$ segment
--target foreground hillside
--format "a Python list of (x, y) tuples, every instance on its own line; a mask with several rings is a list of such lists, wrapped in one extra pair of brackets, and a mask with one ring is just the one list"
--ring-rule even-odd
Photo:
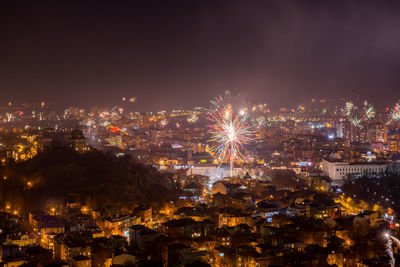
[(65, 201), (73, 196), (94, 208), (103, 208), (109, 206), (120, 208), (131, 208), (138, 204), (145, 205), (157, 205), (174, 197), (174, 188), (170, 178), (160, 173), (155, 169), (133, 161), (128, 157), (116, 158), (115, 156), (98, 151), (93, 151), (82, 154), (66, 149), (58, 149), (41, 153), (35, 158), (28, 161), (0, 168), (0, 176), (4, 177), (0, 183), (0, 204), (5, 205), (9, 203), (20, 208), (41, 208), (50, 201)]

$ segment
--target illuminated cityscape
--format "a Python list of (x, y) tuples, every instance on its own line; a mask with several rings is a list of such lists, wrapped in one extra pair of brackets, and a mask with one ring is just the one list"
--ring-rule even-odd
[(334, 266), (342, 267), (400, 266), (400, 95), (398, 74), (400, 6), (396, 1), (380, 2), (359, 1), (339, 2), (293, 1), (249, 2), (225, 1), (129, 3), (105, 1), (94, 4), (61, 2), (51, 4), (39, 1), (35, 5), (9, 2), (3, 6), (8, 12), (2, 20), (8, 40), (0, 44), (4, 59), (0, 67), (0, 267), (35, 266), (87, 267), (136, 266)]

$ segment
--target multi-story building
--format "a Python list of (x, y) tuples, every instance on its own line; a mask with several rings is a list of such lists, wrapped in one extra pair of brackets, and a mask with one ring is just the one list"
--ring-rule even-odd
[(119, 215), (105, 218), (103, 222), (103, 229), (107, 236), (108, 235), (118, 235), (126, 237), (130, 236), (129, 235), (129, 231), (128, 231), (130, 226), (140, 223), (140, 218), (127, 214), (123, 214)]
[(113, 147), (117, 147), (121, 148), (122, 146), (122, 139), (121, 135), (111, 135), (108, 139), (109, 145)]
[(389, 151), (392, 152), (400, 152), (400, 133), (393, 133), (387, 137), (388, 147)]
[(200, 165), (196, 165), (191, 168), (188, 169), (187, 174), (188, 176), (193, 175), (201, 175), (210, 177), (212, 179), (218, 180), (223, 178), (227, 176), (229, 176), (229, 172), (228, 169), (218, 166), (220, 165), (210, 164), (202, 164)]
[(34, 235), (30, 234), (22, 234), (18, 233), (20, 234), (6, 236), (8, 237), (6, 239), (6, 244), (12, 244), (17, 245), (20, 247), (37, 244), (36, 243), (36, 240)]
[(388, 136), (387, 133), (387, 126), (385, 123), (381, 123), (377, 122), (378, 123), (374, 123), (368, 124), (367, 137), (368, 141), (371, 143), (386, 143), (387, 141)]
[(380, 174), (386, 171), (387, 167), (387, 162), (349, 162), (330, 160), (323, 159), (322, 164), (323, 172), (328, 176), (334, 181), (339, 181), (344, 179), (347, 175), (354, 174), (370, 174), (375, 173)]
[(241, 224), (244, 224), (246, 221), (246, 215), (237, 210), (229, 209), (224, 209), (219, 212), (218, 225), (220, 228), (226, 225), (226, 226), (231, 227)]
[(79, 256), (91, 257), (91, 249), (90, 242), (83, 236), (78, 236), (67, 234), (58, 234), (54, 239), (54, 255), (55, 259), (58, 259), (70, 262), (72, 261), (74, 257)]
[(48, 249), (54, 249), (54, 236), (61, 233), (64, 233), (65, 229), (64, 224), (61, 218), (57, 216), (45, 215), (37, 215), (32, 218), (32, 225), (35, 235), (36, 233), (37, 238), (42, 246)]

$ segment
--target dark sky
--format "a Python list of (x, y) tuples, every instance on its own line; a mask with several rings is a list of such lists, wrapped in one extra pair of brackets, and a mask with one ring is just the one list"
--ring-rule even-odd
[(375, 102), (378, 106), (391, 105), (400, 95), (400, 1), (216, 1), (111, 1), (106, 2), (92, 1), (36, 1), (23, 2), (10, 0), (0, 2), (0, 103), (45, 100), (59, 105), (110, 106), (121, 103), (121, 96), (138, 96), (138, 102), (133, 106), (139, 110), (170, 109), (176, 105), (191, 106), (207, 105), (209, 99), (229, 89), (235, 94), (239, 93), (256, 102), (265, 102), (276, 106), (294, 104), (313, 97), (360, 96)]

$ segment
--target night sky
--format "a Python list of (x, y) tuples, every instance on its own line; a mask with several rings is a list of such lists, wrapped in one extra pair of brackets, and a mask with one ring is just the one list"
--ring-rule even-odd
[(72, 105), (87, 106), (111, 106), (121, 103), (121, 97), (138, 96), (138, 101), (132, 108), (143, 111), (148, 110), (170, 109), (179, 105), (190, 107), (207, 105), (210, 99), (228, 89), (235, 94), (242, 94), (251, 101), (268, 103), (275, 107), (300, 103), (313, 97), (354, 97), (358, 94), (363, 98), (371, 100), (380, 107), (393, 104), (400, 96), (400, 1), (213, 1), (110, 1), (106, 2), (92, 1), (35, 1), (23, 2), (10, 0), (0, 2), (0, 106), (9, 102), (38, 102), (43, 100), (62, 106)]

